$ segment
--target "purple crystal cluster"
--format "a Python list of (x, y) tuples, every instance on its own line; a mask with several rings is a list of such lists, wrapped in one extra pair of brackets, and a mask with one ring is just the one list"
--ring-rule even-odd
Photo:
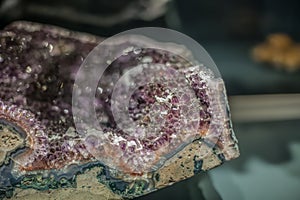
[(31, 23), (16, 23), (7, 27), (0, 34), (0, 81), (1, 87), (0, 94), (2, 115), (5, 116), (5, 120), (11, 121), (18, 126), (26, 129), (26, 132), (31, 140), (29, 144), (30, 153), (20, 156), (19, 161), (22, 169), (29, 170), (60, 168), (76, 160), (88, 159), (90, 157), (84, 152), (84, 146), (76, 141), (77, 136), (75, 130), (69, 129), (73, 123), (71, 108), (71, 93), (76, 72), (85, 57), (99, 41), (99, 38), (93, 37), (78, 37), (74, 34), (67, 31), (54, 29), (50, 27), (30, 24)]
[[(207, 92), (207, 77), (201, 75), (200, 71), (205, 71), (213, 77), (212, 72), (203, 66), (194, 66), (182, 57), (167, 51), (143, 48), (139, 47), (138, 51), (134, 48), (110, 64), (109, 72), (102, 77), (96, 93), (96, 105), (97, 117), (103, 128), (102, 132), (91, 131), (87, 130), (86, 145), (89, 152), (96, 158), (111, 167), (127, 173), (140, 174), (159, 168), (171, 157), (192, 141), (205, 136), (208, 131), (211, 119), (211, 114), (209, 110), (209, 100)], [(126, 99), (129, 99), (128, 106), (128, 119), (124, 115), (117, 123), (110, 110), (112, 98), (112, 94), (113, 88), (117, 95), (117, 102), (120, 109), (117, 114), (122, 116), (120, 111), (126, 109)], [(139, 66), (143, 69), (138, 76), (132, 77), (127, 75), (126, 82), (118, 85), (117, 81), (130, 72), (133, 66)], [(134, 89), (132, 94), (125, 89), (130, 83), (143, 83)], [(108, 107), (102, 106), (107, 102)], [(117, 159), (110, 159), (112, 157)]]

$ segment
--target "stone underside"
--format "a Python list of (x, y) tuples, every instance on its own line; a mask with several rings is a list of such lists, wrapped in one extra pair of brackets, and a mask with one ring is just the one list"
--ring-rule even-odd
[[(75, 128), (72, 116), (72, 89), (77, 71), (89, 52), (103, 39), (83, 33), (76, 33), (57, 27), (26, 22), (15, 22), (0, 32), (0, 176), (0, 198), (15, 196), (24, 198), (31, 196), (45, 198), (49, 195), (42, 191), (51, 189), (62, 192), (61, 188), (66, 188), (74, 195), (81, 194), (83, 198), (118, 199), (123, 197), (132, 198), (149, 193), (210, 169), (239, 156), (238, 146), (232, 128), (224, 83), (220, 78), (203, 82), (209, 85), (208, 89), (202, 90), (194, 86), (193, 90), (199, 92), (198, 99), (202, 99), (201, 106), (204, 110), (201, 114), (200, 127), (193, 140), (187, 143), (181, 148), (174, 148), (174, 153), (167, 152), (169, 156), (160, 166), (153, 162), (157, 169), (136, 174), (130, 173), (118, 163), (112, 163), (115, 168), (107, 165), (98, 154), (90, 150), (88, 140), (78, 133)], [(149, 60), (149, 56), (155, 63), (185, 68), (193, 67), (179, 56), (170, 58), (165, 52), (153, 52), (143, 51), (139, 55)], [(116, 134), (116, 128), (108, 113), (104, 118), (100, 113), (103, 119), (107, 120), (102, 124), (111, 124), (105, 130), (109, 133)], [(136, 63), (141, 58), (132, 56), (126, 65), (120, 61), (112, 63), (112, 68), (120, 65), (129, 66)], [(159, 147), (156, 143), (149, 143), (143, 145), (150, 152), (155, 153)], [(210, 126), (214, 113), (218, 113), (219, 127)], [(220, 136), (215, 140), (211, 141), (209, 136), (214, 133), (213, 128), (218, 128)], [(110, 74), (101, 84), (101, 88), (109, 88)], [(103, 97), (99, 97), (99, 111), (103, 106)], [(164, 141), (158, 144), (162, 145), (170, 139), (166, 136)], [(204, 101), (204, 96), (214, 97)], [(120, 149), (125, 149), (122, 144), (118, 144)], [(169, 130), (163, 130), (172, 134), (177, 134)], [(93, 184), (86, 180), (88, 176)], [(165, 55), (161, 59), (159, 55)], [(116, 148), (112, 146), (108, 148)]]
[(4, 126), (4, 127), (0, 125), (0, 165), (2, 165), (7, 157), (8, 157), (9, 153), (21, 147), (24, 142), (24, 140), (21, 136)]

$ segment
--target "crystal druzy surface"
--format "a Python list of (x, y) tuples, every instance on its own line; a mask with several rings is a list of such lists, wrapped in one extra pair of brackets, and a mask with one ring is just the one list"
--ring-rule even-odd
[[(16, 188), (41, 190), (76, 187), (77, 177), (95, 168), (98, 183), (121, 197), (132, 198), (154, 191), (219, 165), (224, 161), (238, 157), (239, 153), (236, 140), (232, 129), (224, 84), (221, 78), (216, 77), (206, 66), (194, 66), (179, 55), (172, 55), (167, 51), (151, 49), (143, 49), (142, 45), (153, 41), (145, 39), (135, 44), (131, 41), (123, 41), (112, 44), (122, 48), (130, 44), (140, 48), (131, 50), (121, 57), (110, 63), (110, 67), (98, 84), (95, 103), (97, 116), (103, 132), (102, 136), (88, 129), (82, 134), (75, 127), (72, 111), (72, 91), (78, 69), (89, 53), (102, 39), (91, 35), (72, 32), (56, 27), (25, 22), (16, 22), (6, 27), (0, 34), (0, 194), (0, 198), (7, 196)], [(131, 130), (130, 135), (118, 126), (110, 109), (113, 89), (121, 77), (132, 67), (144, 62), (145, 76), (139, 76), (136, 80), (147, 83), (134, 91), (129, 98), (128, 113), (129, 119), (135, 122), (138, 127), (147, 127), (147, 135), (140, 129)], [(159, 74), (164, 74), (164, 78), (179, 73), (184, 79), (174, 79), (165, 84), (165, 79), (158, 78), (154, 82), (147, 78), (148, 68), (155, 69), (152, 78)], [(185, 83), (190, 87), (177, 95), (167, 87), (183, 87)], [(170, 45), (181, 53), (190, 53), (186, 48), (175, 45)], [(149, 122), (154, 119), (159, 124), (158, 128)], [(78, 105), (73, 105), (80, 109), (80, 102), (85, 102), (84, 95)], [(131, 122), (124, 120), (120, 122), (125, 126)], [(126, 98), (120, 90), (118, 98)], [(91, 92), (88, 87), (82, 94)], [(82, 109), (82, 115), (89, 115)], [(165, 65), (173, 70), (165, 70)], [(122, 109), (122, 104), (115, 107)]]

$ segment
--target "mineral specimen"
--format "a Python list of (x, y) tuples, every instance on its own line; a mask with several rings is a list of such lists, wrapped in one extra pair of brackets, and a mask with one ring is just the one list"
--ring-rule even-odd
[[(103, 39), (89, 35), (71, 32), (60, 28), (26, 22), (16, 22), (6, 27), (0, 34), (0, 197), (9, 196), (14, 188), (26, 189), (30, 188), (41, 190), (76, 187), (78, 176), (95, 168), (99, 185), (104, 186), (121, 197), (131, 198), (146, 194), (219, 165), (224, 161), (236, 158), (239, 154), (236, 140), (232, 129), (223, 80), (205, 66), (194, 64), (185, 59), (185, 54), (190, 54), (186, 48), (176, 44), (164, 44), (170, 49), (175, 49), (177, 55), (165, 50), (144, 48), (146, 44), (159, 44), (158, 42), (145, 38), (122, 40), (107, 44), (107, 48), (101, 49), (103, 54), (110, 54), (110, 47), (115, 46), (127, 53), (113, 60), (97, 60), (97, 62), (108, 63), (109, 67), (97, 85), (97, 90), (94, 102), (90, 102), (89, 96), (93, 89), (89, 87), (79, 88), (78, 79), (90, 79), (98, 74), (80, 77), (79, 68), (89, 53)], [(98, 120), (96, 126), (101, 127), (101, 131), (84, 126), (91, 120), (89, 110), (85, 110), (86, 102), (95, 105), (95, 112)], [(132, 66), (141, 66), (141, 75), (134, 77), (125, 75), (132, 70)], [(143, 85), (136, 85), (132, 93), (128, 93), (131, 86), (127, 82), (143, 82)], [(124, 100), (128, 101), (128, 116), (122, 116), (121, 111), (125, 111)], [(74, 96), (79, 98), (74, 103)], [(76, 118), (79, 113), (82, 118)], [(121, 114), (116, 117), (115, 112)]]
[(25, 3), (22, 0), (11, 3), (10, 0), (0, 1), (0, 14), (1, 18), (15, 19), (16, 17), (29, 16), (35, 16), (42, 20), (44, 19), (52, 21), (58, 21), (68, 23), (73, 23), (83, 25), (87, 25), (99, 27), (110, 27), (123, 24), (135, 20), (152, 21), (165, 15), (168, 8), (168, 4), (172, 0), (117, 0), (109, 1), (105, 0), (87, 1), (79, 1), (75, 3), (71, 0), (66, 0), (63, 2), (56, 0), (51, 1), (51, 3), (46, 1), (30, 0)]
[(266, 41), (254, 47), (252, 53), (254, 60), (262, 63), (266, 63), (279, 68), (282, 68), (288, 71), (294, 71), (300, 68), (300, 48), (299, 43), (294, 42), (291, 37), (285, 34), (279, 33), (275, 33), (277, 34), (272, 34), (267, 37)]

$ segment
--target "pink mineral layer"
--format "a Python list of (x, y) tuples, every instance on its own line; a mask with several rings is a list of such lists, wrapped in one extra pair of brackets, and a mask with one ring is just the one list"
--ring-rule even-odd
[[(73, 123), (72, 92), (77, 73), (83, 61), (102, 39), (91, 35), (73, 32), (56, 27), (26, 22), (16, 22), (6, 27), (0, 34), (0, 198), (15, 188), (34, 188), (40, 190), (64, 187), (73, 187), (77, 175), (96, 167), (100, 167), (96, 180), (118, 195), (130, 198), (146, 194), (219, 165), (225, 161), (233, 159), (239, 156), (237, 144), (232, 128), (224, 83), (220, 77), (216, 77), (206, 66), (200, 65), (195, 66), (179, 55), (162, 50), (143, 48), (143, 44), (153, 41), (147, 39), (138, 42), (128, 41), (119, 42), (113, 45), (123, 48), (133, 45), (141, 49), (131, 51), (110, 63), (110, 67), (98, 83), (95, 103), (98, 125), (102, 127), (101, 134), (96, 130), (85, 128), (83, 120), (81, 129)], [(144, 65), (144, 76), (139, 76), (135, 81), (145, 82), (146, 84), (137, 88), (129, 98), (128, 113), (129, 117), (138, 127), (129, 133), (118, 126), (110, 109), (113, 89), (121, 77), (133, 66), (138, 66), (142, 60), (148, 60)], [(82, 112), (81, 116), (88, 115), (81, 105), (87, 101), (83, 95), (78, 104), (73, 106)], [(165, 82), (171, 74), (184, 78)], [(179, 88), (189, 86), (184, 93), (180, 90), (170, 91), (168, 87)], [(174, 45), (178, 52), (189, 53), (187, 49)], [(149, 81), (150, 68), (155, 70), (151, 77), (157, 77), (154, 82)], [(122, 88), (127, 87), (121, 84), (118, 98), (123, 98)], [(158, 122), (159, 126), (153, 126), (152, 120)], [(130, 122), (123, 121), (124, 128)], [(83, 93), (91, 92), (88, 87)], [(158, 74), (164, 74), (163, 78), (159, 78)]]

